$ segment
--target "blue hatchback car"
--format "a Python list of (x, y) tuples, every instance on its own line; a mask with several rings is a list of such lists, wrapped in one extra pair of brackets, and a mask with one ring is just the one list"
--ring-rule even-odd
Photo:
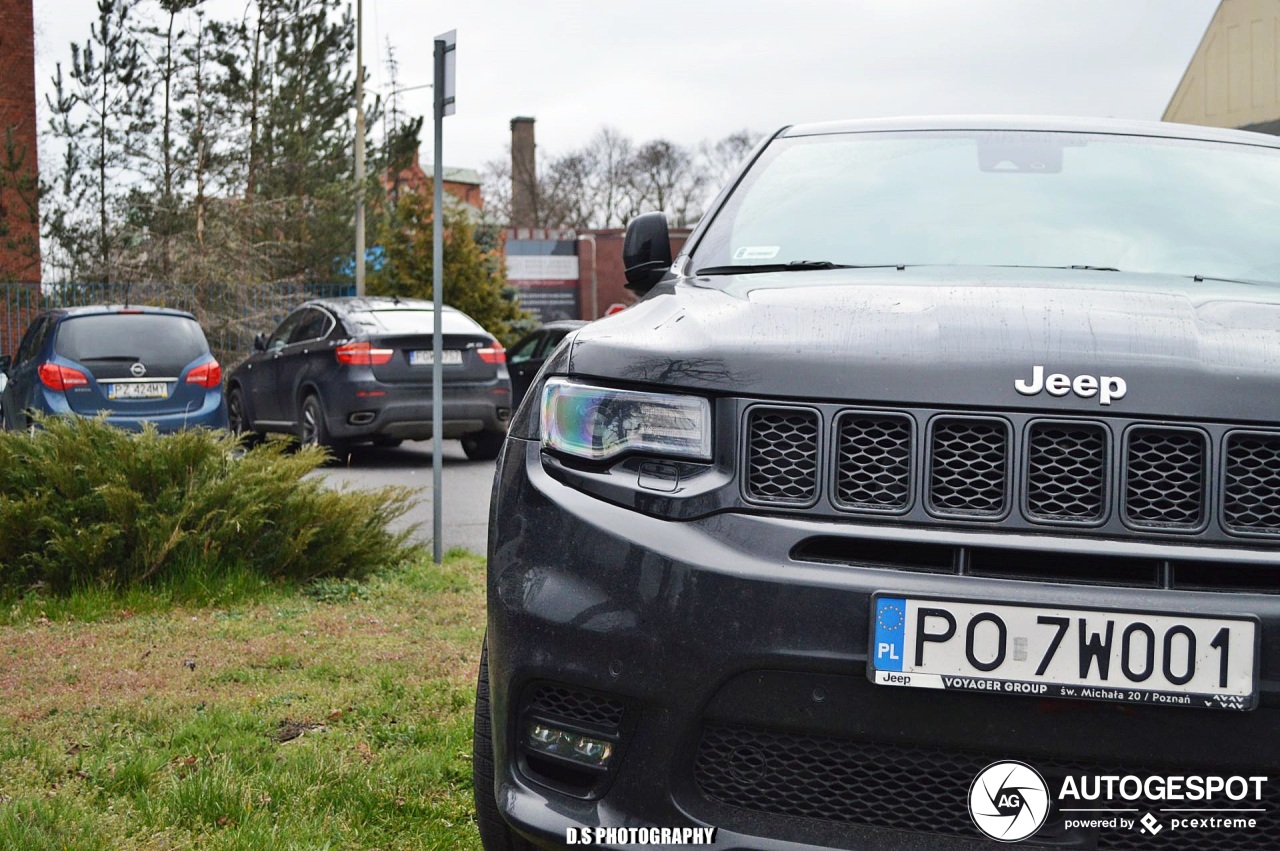
[(12, 359), (0, 359), (7, 378), (0, 407), (6, 429), (27, 428), (31, 412), (96, 416), (104, 414), (109, 423), (127, 429), (139, 429), (148, 421), (163, 433), (194, 427), (227, 428), (227, 416), (221, 370), (199, 324), (191, 313), (152, 307), (90, 306), (50, 310), (33, 319)]

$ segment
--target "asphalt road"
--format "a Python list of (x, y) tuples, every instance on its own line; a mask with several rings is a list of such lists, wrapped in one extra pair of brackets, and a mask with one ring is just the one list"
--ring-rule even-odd
[[(388, 485), (398, 485), (420, 489), (420, 502), (403, 521), (407, 524), (419, 524), (414, 537), (428, 545), (432, 536), (432, 441), (409, 441), (394, 449), (360, 445), (353, 448), (342, 462), (325, 467), (320, 473), (337, 486), (371, 489)], [(443, 445), (442, 492), (444, 549), (462, 547), (480, 554), (486, 553), (489, 502), (495, 467), (494, 461), (469, 461), (457, 440), (444, 440)]]

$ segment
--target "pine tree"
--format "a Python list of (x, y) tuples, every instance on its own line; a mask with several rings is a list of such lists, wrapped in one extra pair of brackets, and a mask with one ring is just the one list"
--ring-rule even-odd
[[(112, 281), (121, 235), (116, 221), (123, 195), (119, 184), (136, 164), (142, 144), (152, 130), (150, 77), (131, 18), (137, 0), (99, 0), (97, 21), (91, 26), (90, 38), (82, 45), (72, 43), (71, 88), (65, 88), (60, 64), (55, 79), (55, 98), (51, 98), (53, 131), (67, 147), (60, 181), (65, 193), (62, 203), (52, 214), (51, 236), (63, 242), (73, 261), (73, 272), (93, 274), (106, 283)], [(92, 256), (85, 251), (86, 243), (92, 246)], [(93, 210), (87, 217), (80, 212)]]
[[(531, 314), (521, 309), (515, 299), (515, 290), (507, 285), (500, 252), (483, 250), (476, 240), (470, 209), (459, 203), (450, 204), (446, 195), (443, 248), (443, 299), (445, 303), (466, 313), (500, 339), (508, 343), (530, 326)], [(433, 272), (432, 197), (425, 193), (403, 193), (393, 214), (380, 218), (374, 240), (384, 251), (383, 265), (369, 276), (368, 289), (372, 294), (431, 299), (433, 295)]]

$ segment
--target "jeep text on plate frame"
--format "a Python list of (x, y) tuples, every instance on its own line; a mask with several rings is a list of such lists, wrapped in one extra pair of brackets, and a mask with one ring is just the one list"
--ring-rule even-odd
[[(409, 365), (433, 365), (433, 350), (409, 350)], [(462, 351), (455, 349), (443, 349), (442, 354), (442, 365), (462, 365)]]
[(942, 599), (879, 593), (872, 598), (868, 675), (873, 682), (884, 685), (1248, 711), (1256, 707), (1260, 632), (1256, 618), (1247, 616), (1193, 616), (1174, 613), (1024, 605), (949, 598)]

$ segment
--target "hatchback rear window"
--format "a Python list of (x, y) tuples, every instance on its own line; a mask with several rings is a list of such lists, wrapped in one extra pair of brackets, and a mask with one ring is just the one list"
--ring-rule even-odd
[(189, 363), (209, 351), (206, 339), (198, 323), (192, 319), (180, 316), (151, 314), (120, 314), (116, 313), (69, 317), (59, 325), (55, 342), (55, 350), (64, 357), (79, 361), (128, 358), (144, 361), (163, 361)]
[[(397, 309), (395, 310), (377, 310), (353, 314), (349, 319), (354, 325), (371, 334), (429, 334), (433, 333), (434, 312), (430, 310), (419, 310)], [(442, 316), (442, 334), (488, 334), (482, 327), (464, 314), (452, 311), (443, 311)]]

